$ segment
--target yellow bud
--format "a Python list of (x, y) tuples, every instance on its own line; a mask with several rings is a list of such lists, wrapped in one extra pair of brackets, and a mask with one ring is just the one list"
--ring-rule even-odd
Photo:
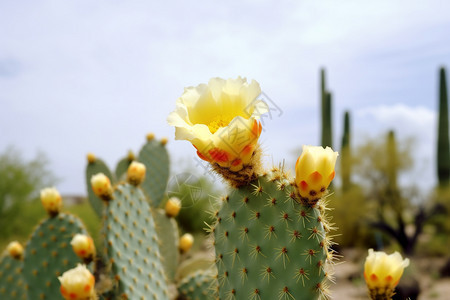
[(188, 252), (192, 247), (194, 240), (194, 238), (191, 234), (187, 233), (180, 237), (179, 247), (182, 253)]
[(87, 156), (88, 163), (91, 164), (95, 162), (96, 160), (96, 156), (92, 153), (88, 153)]
[(98, 173), (98, 174), (92, 176), (91, 179), (91, 185), (93, 192), (94, 190), (95, 195), (104, 200), (107, 201), (111, 200), (112, 196), (112, 189), (110, 180), (106, 175), (102, 173)]
[(54, 188), (46, 188), (42, 190), (41, 189), (40, 196), (41, 202), (44, 208), (47, 212), (49, 214), (52, 216), (56, 215), (60, 212), (62, 205), (62, 200), (61, 196), (58, 191)]
[(168, 140), (165, 136), (164, 138), (160, 139), (162, 140), (160, 141), (163, 146), (167, 144)]
[(79, 264), (76, 268), (66, 271), (62, 276), (58, 277), (61, 284), (60, 290), (63, 297), (67, 300), (79, 300), (94, 299), (96, 298), (94, 289), (95, 281), (94, 277), (86, 267), (87, 266)]
[(95, 254), (95, 247), (92, 238), (88, 236), (80, 234), (76, 234), (72, 239), (71, 244), (73, 249), (76, 254), (76, 255), (82, 259), (91, 260), (94, 258)]
[(324, 194), (335, 175), (335, 166), (338, 155), (338, 153), (334, 151), (329, 147), (324, 148), (320, 146), (303, 146), (303, 150), (302, 153), (298, 159), (295, 167), (296, 173), (295, 181), (297, 186), (297, 189), (301, 197), (306, 200), (309, 205), (313, 206)]
[(148, 133), (146, 137), (147, 141), (149, 141), (153, 140), (155, 136), (154, 133)]
[(7, 245), (7, 250), (9, 254), (9, 255), (16, 259), (20, 259), (23, 257), (23, 253), (24, 251), (23, 247), (19, 242), (15, 241), (12, 242)]
[(127, 159), (130, 161), (131, 161), (135, 160), (135, 156), (133, 152), (133, 151), (130, 150), (128, 153)]
[(178, 214), (181, 208), (181, 200), (175, 197), (171, 197), (166, 203), (165, 208), (166, 215), (170, 217), (176, 217)]
[(144, 164), (134, 161), (133, 161), (128, 168), (127, 173), (127, 181), (131, 184), (135, 185), (136, 186), (140, 184), (144, 181), (146, 172), (146, 168)]
[(387, 297), (381, 299), (387, 299), (393, 295), (394, 288), (396, 287), (402, 275), (404, 270), (409, 264), (409, 259), (407, 258), (403, 260), (402, 256), (397, 252), (389, 255), (381, 251), (375, 251), (372, 249), (368, 249), (369, 254), (365, 261), (364, 272), (364, 277), (372, 298), (376, 297), (378, 295), (384, 295)]

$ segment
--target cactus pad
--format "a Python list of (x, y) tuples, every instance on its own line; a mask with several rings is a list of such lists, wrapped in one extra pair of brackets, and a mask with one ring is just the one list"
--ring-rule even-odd
[(73, 237), (76, 233), (87, 234), (84, 226), (77, 217), (67, 214), (61, 213), (55, 217), (46, 219), (40, 223), (31, 236), (26, 246), (25, 251), (23, 273), (28, 289), (28, 300), (45, 299), (61, 299), (60, 288), (60, 284), (57, 277), (62, 275), (66, 271), (76, 266), (81, 261), (73, 251), (70, 243)]
[(249, 185), (232, 191), (228, 196), (223, 198), (223, 204), (221, 210), (216, 213), (217, 223), (211, 228), (215, 237), (216, 258), (220, 295), (220, 299), (318, 299), (321, 295), (326, 297), (326, 284), (324, 280), (327, 276), (326, 263), (329, 242), (326, 238), (324, 227), (328, 226), (318, 208), (306, 207), (297, 202), (293, 186), (285, 174), (275, 168), (272, 173), (261, 176)]
[(10, 255), (4, 255), (0, 260), (0, 299), (23, 300), (27, 300), (25, 285), (23, 275), (23, 261), (12, 258)]
[(149, 139), (140, 152), (137, 160), (146, 166), (146, 176), (144, 181), (142, 184), (142, 188), (149, 199), (151, 207), (158, 207), (162, 201), (167, 187), (169, 175), (169, 156), (164, 143), (155, 139)]
[(105, 218), (107, 253), (112, 265), (112, 269), (115, 274), (115, 278), (118, 284), (118, 294), (127, 299), (168, 299), (168, 291), (164, 269), (160, 261), (161, 257), (158, 246), (158, 241), (152, 216), (150, 207), (145, 198), (144, 194), (139, 188), (129, 184), (122, 184), (117, 186), (114, 192), (112, 200), (108, 203)]
[(201, 270), (193, 273), (188, 276), (182, 280), (178, 286), (179, 295), (179, 299), (186, 300), (207, 300), (218, 299), (218, 292), (217, 273), (210, 270), (206, 271)]
[(96, 174), (101, 173), (105, 174), (110, 180), (112, 185), (113, 183), (114, 185), (115, 179), (113, 175), (106, 164), (100, 159), (95, 159), (95, 161), (89, 162), (86, 168), (86, 184), (88, 193), (88, 197), (91, 204), (94, 210), (100, 218), (103, 214), (103, 202), (100, 198), (96, 196), (91, 186), (91, 177)]

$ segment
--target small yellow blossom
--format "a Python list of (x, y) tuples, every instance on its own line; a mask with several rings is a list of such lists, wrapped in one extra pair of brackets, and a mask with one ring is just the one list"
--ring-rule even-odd
[(325, 192), (335, 175), (335, 166), (338, 154), (329, 147), (324, 148), (320, 146), (303, 146), (303, 150), (302, 153), (298, 159), (295, 166), (296, 174), (295, 180), (300, 196), (310, 202), (314, 203), (314, 200), (318, 200)]
[(76, 234), (72, 239), (71, 244), (74, 251), (77, 256), (83, 259), (92, 260), (95, 255), (95, 247), (92, 238), (88, 236), (81, 234)]
[(402, 275), (404, 270), (409, 264), (409, 258), (403, 259), (401, 255), (397, 252), (389, 255), (381, 251), (375, 251), (372, 249), (368, 249), (369, 254), (366, 259), (364, 269), (364, 277), (372, 298), (375, 299), (376, 295), (386, 295), (386, 299), (392, 296), (394, 288), (396, 287)]
[(15, 241), (11, 242), (10, 242), (7, 247), (7, 251), (9, 254), (11, 256), (16, 259), (20, 259), (23, 257), (23, 253), (24, 251), (23, 247), (19, 242)]
[(194, 238), (191, 234), (187, 233), (180, 237), (179, 247), (182, 253), (188, 252), (192, 247), (194, 240)]
[(178, 214), (181, 208), (181, 200), (175, 197), (171, 197), (166, 203), (165, 208), (166, 215), (170, 217), (176, 217)]
[(95, 294), (94, 287), (95, 281), (94, 277), (85, 265), (78, 264), (76, 268), (66, 271), (62, 276), (58, 277), (61, 284), (60, 290), (63, 297), (67, 300), (77, 300), (96, 299)]
[(206, 161), (234, 171), (239, 171), (249, 163), (255, 151), (262, 128), (259, 117), (270, 110), (266, 103), (257, 99), (261, 92), (259, 84), (254, 80), (249, 84), (245, 78), (238, 77), (237, 79), (230, 79), (212, 78), (208, 84), (201, 84), (195, 87), (188, 87), (177, 101), (176, 110), (168, 116), (168, 123), (176, 128), (175, 135), (176, 140), (189, 140), (196, 149), (199, 157)]
[(50, 215), (54, 215), (58, 214), (62, 206), (62, 198), (58, 191), (54, 188), (46, 188), (41, 190), (40, 195), (41, 202), (44, 208)]
[(127, 172), (127, 181), (132, 184), (134, 185), (138, 185), (144, 181), (146, 173), (146, 168), (144, 164), (134, 161), (129, 165)]
[(110, 180), (106, 175), (102, 173), (98, 173), (98, 174), (92, 176), (91, 179), (91, 185), (93, 192), (94, 190), (95, 195), (104, 200), (110, 200), (112, 196), (112, 189)]

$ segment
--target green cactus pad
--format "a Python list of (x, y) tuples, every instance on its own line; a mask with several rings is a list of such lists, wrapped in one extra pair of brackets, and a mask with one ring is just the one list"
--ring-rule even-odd
[(146, 176), (144, 181), (141, 186), (148, 198), (152, 207), (158, 207), (162, 201), (167, 187), (169, 175), (169, 156), (164, 143), (155, 139), (150, 139), (143, 147), (140, 152), (137, 160), (146, 166)]
[(297, 202), (293, 186), (283, 172), (275, 169), (271, 173), (261, 176), (249, 185), (233, 190), (228, 196), (223, 198), (222, 208), (216, 214), (217, 222), (211, 229), (215, 235), (216, 264), (218, 268), (218, 276), (220, 295), (220, 299), (317, 299), (322, 295), (326, 297), (326, 284), (324, 280), (327, 275), (326, 262), (328, 251), (327, 247), (329, 243), (326, 238), (324, 227), (328, 227), (318, 208), (314, 208), (303, 206)]
[(107, 165), (100, 159), (95, 159), (95, 161), (87, 164), (86, 171), (86, 184), (88, 193), (88, 197), (91, 204), (94, 210), (100, 218), (103, 214), (103, 202), (100, 198), (96, 196), (91, 186), (91, 177), (99, 173), (104, 173), (110, 180), (112, 185), (113, 183), (114, 185), (115, 179), (112, 173), (109, 169)]
[(74, 235), (78, 233), (83, 234), (87, 234), (85, 227), (77, 217), (67, 214), (61, 213), (55, 217), (46, 219), (39, 224), (28, 241), (25, 250), (23, 274), (28, 288), (28, 300), (45, 299), (62, 299), (60, 292), (60, 284), (58, 278), (66, 271), (77, 266), (80, 260), (73, 251), (70, 243)]
[(127, 172), (129, 166), (133, 160), (131, 159), (129, 154), (128, 156), (121, 159), (118, 163), (116, 167), (115, 173), (115, 177), (116, 177), (118, 181), (123, 180), (125, 180), (125, 175)]
[(205, 271), (201, 270), (193, 273), (188, 276), (181, 281), (178, 286), (179, 296), (179, 300), (205, 300), (218, 299), (218, 293), (217, 272), (211, 271), (212, 270)]
[(27, 298), (25, 286), (25, 282), (23, 276), (23, 261), (12, 258), (10, 255), (4, 255), (0, 260), (0, 299), (21, 300), (26, 300)]
[(155, 222), (156, 230), (159, 240), (159, 246), (160, 252), (162, 256), (162, 262), (167, 276), (169, 281), (173, 281), (179, 264), (180, 255), (179, 252), (179, 232), (177, 223), (175, 219), (168, 217), (163, 209), (154, 209), (153, 212), (153, 217)]
[(105, 218), (107, 253), (112, 264), (112, 269), (118, 284), (118, 294), (129, 299), (168, 299), (168, 289), (163, 267), (161, 263), (161, 257), (158, 246), (158, 240), (150, 207), (145, 198), (145, 196), (139, 188), (129, 184), (121, 184), (116, 187), (113, 195), (113, 199), (108, 203)]

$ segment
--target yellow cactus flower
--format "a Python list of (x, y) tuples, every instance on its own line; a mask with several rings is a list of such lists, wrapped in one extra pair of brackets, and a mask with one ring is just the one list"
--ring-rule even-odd
[(85, 265), (78, 264), (76, 268), (66, 271), (62, 276), (58, 277), (61, 284), (60, 290), (63, 297), (67, 300), (87, 300), (96, 299), (94, 288), (95, 283), (95, 279), (91, 272), (87, 269)]
[(364, 268), (364, 277), (372, 298), (373, 299), (379, 299), (379, 295), (384, 295), (386, 300), (391, 298), (394, 292), (394, 289), (397, 285), (402, 275), (404, 270), (409, 264), (409, 258), (403, 259), (401, 255), (397, 252), (389, 255), (381, 251), (374, 251), (373, 249), (369, 249)]
[(188, 87), (177, 101), (176, 110), (168, 116), (168, 123), (176, 127), (175, 136), (177, 140), (189, 140), (197, 150), (197, 154), (201, 159), (228, 169), (234, 172), (242, 169), (250, 162), (256, 148), (262, 128), (259, 117), (270, 110), (266, 103), (256, 98), (261, 94), (260, 84), (253, 80), (250, 84), (245, 78), (238, 77), (237, 79), (230, 79), (212, 78), (208, 84), (201, 84), (195, 87)]
[(181, 208), (181, 200), (175, 197), (171, 197), (166, 203), (165, 208), (166, 215), (170, 217), (176, 217), (178, 214)]
[(57, 189), (53, 188), (46, 188), (41, 190), (40, 195), (41, 202), (44, 208), (47, 212), (49, 214), (53, 216), (58, 214), (60, 212), (62, 205), (62, 198)]
[(309, 205), (314, 205), (326, 191), (328, 187), (335, 175), (335, 166), (338, 155), (338, 153), (333, 151), (330, 147), (324, 148), (320, 146), (303, 146), (303, 150), (302, 153), (298, 159), (295, 166), (296, 174), (295, 183), (296, 181), (297, 189), (302, 199), (306, 200)]
[(194, 242), (194, 238), (191, 234), (187, 233), (182, 236), (181, 237), (179, 243), (179, 247), (182, 253), (188, 252), (192, 247)]
[(12, 241), (14, 242), (10, 242), (7, 247), (7, 251), (9, 254), (11, 256), (16, 259), (21, 259), (23, 256), (24, 250), (22, 245), (17, 241)]
[(92, 260), (94, 258), (95, 254), (95, 247), (92, 238), (88, 236), (81, 234), (76, 234), (72, 239), (71, 244), (74, 251), (76, 255), (82, 259), (88, 260)]
[(127, 181), (132, 184), (137, 186), (138, 185), (144, 181), (146, 172), (146, 168), (144, 164), (134, 161), (129, 165), (127, 172)]
[(93, 192), (94, 190), (95, 195), (102, 199), (107, 201), (111, 199), (112, 197), (112, 189), (110, 180), (106, 175), (102, 173), (98, 173), (98, 174), (92, 176), (91, 179), (91, 185)]

